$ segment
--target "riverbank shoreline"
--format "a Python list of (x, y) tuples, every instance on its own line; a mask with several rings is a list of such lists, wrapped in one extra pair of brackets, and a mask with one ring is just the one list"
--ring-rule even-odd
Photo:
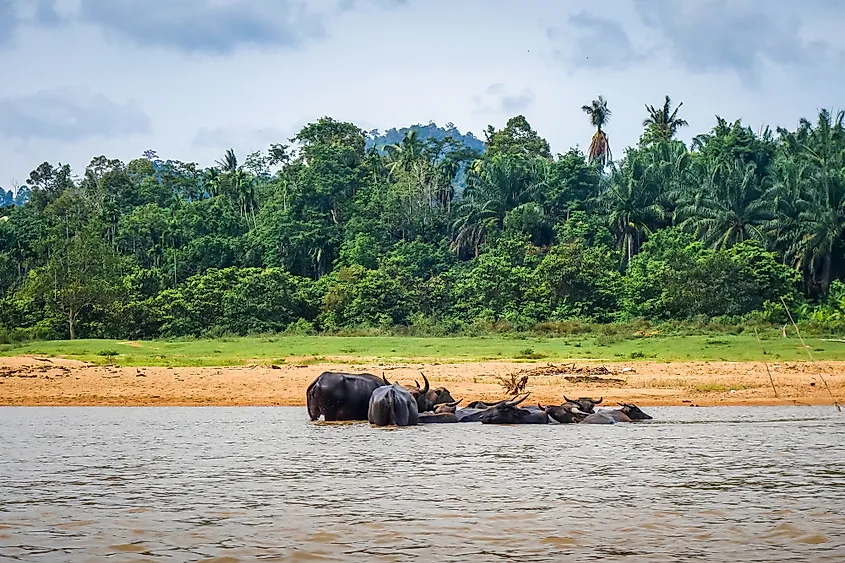
[(475, 400), (498, 400), (507, 396), (497, 377), (529, 375), (530, 402), (561, 403), (564, 395), (602, 397), (606, 405), (627, 401), (643, 406), (754, 406), (834, 404), (825, 381), (838, 402), (845, 400), (845, 362), (775, 362), (768, 365), (777, 393), (777, 398), (765, 366), (760, 362), (599, 362), (595, 361), (525, 362), (491, 361), (468, 363), (360, 363), (331, 362), (312, 364), (291, 362), (280, 365), (248, 365), (236, 367), (118, 367), (57, 358), (20, 356), (0, 358), (0, 406), (304, 406), (306, 388), (322, 371), (368, 372), (412, 385), (424, 372), (433, 386), (446, 386), (455, 398), (463, 398), (465, 404)]

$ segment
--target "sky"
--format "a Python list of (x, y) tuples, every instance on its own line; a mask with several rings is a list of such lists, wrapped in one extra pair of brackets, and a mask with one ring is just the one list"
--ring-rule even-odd
[(211, 166), (230, 147), (240, 156), (289, 140), (304, 125), (325, 116), (351, 122), (368, 131), (436, 121), (482, 137), (487, 124), (502, 128), (509, 117), (522, 113), (557, 153), (588, 145), (593, 130), (580, 106), (603, 94), (613, 114), (606, 128), (616, 158), (641, 135), (646, 104), (661, 105), (665, 94), (684, 105), (678, 113), (691, 124), (679, 134), (684, 141), (713, 127), (716, 114), (730, 121), (737, 119), (757, 130), (766, 125), (794, 128), (801, 117), (814, 118), (820, 108), (840, 109), (845, 88), (845, 35), (845, 3), (838, 0), (604, 0), (209, 0), (0, 0), (0, 185), (8, 189), (26, 182), (30, 172), (42, 162), (69, 163), (77, 175), (97, 155), (129, 161), (151, 148), (161, 157)]

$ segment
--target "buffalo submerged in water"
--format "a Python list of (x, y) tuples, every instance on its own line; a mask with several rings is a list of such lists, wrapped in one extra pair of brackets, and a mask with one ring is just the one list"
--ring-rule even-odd
[(548, 424), (551, 418), (555, 423), (609, 424), (647, 420), (653, 418), (633, 404), (619, 403), (621, 409), (603, 409), (596, 411), (595, 406), (603, 403), (603, 398), (595, 399), (583, 397), (573, 400), (566, 397), (562, 405), (519, 407), (529, 395), (493, 403), (478, 401), (471, 402), (467, 408), (456, 408), (460, 400), (455, 401), (445, 387), (432, 388), (423, 373), (424, 388), (415, 381), (415, 388), (389, 382), (384, 375), (380, 378), (368, 373), (358, 374), (326, 371), (320, 374), (309, 386), (306, 393), (308, 414), (313, 421), (322, 417), (327, 421), (368, 421), (377, 425), (415, 425), (419, 423), (443, 423), (480, 422), (484, 424)]

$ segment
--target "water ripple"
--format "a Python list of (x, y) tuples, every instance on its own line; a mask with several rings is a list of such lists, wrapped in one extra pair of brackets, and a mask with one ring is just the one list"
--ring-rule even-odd
[(825, 407), (721, 408), (651, 408), (655, 422), (604, 426), (493, 427), (478, 424), (442, 425), (392, 430), (370, 428), (368, 424), (311, 424), (303, 408), (164, 408), (1, 408), (0, 417), (0, 558), (18, 561), (147, 561), (151, 560), (224, 562), (257, 561), (553, 561), (565, 556), (607, 561), (841, 561), (845, 546), (845, 417)]

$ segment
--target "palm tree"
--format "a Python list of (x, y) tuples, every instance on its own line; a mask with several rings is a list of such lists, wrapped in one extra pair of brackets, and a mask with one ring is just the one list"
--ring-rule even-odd
[(611, 111), (607, 106), (606, 100), (600, 95), (597, 100), (592, 100), (591, 105), (585, 105), (581, 108), (590, 118), (591, 124), (596, 127), (596, 131), (592, 138), (588, 154), (588, 157), (591, 162), (598, 160), (602, 163), (602, 166), (607, 166), (612, 160), (612, 155), (607, 134), (601, 129), (608, 121), (611, 115)]
[(838, 112), (834, 118), (828, 110), (821, 110), (815, 127), (804, 119), (795, 133), (780, 131), (787, 158), (794, 162), (779, 166), (775, 188), (779, 197), (778, 216), (774, 223), (780, 244), (786, 247), (785, 257), (802, 270), (811, 287), (825, 294), (837, 272), (836, 263), (845, 251), (845, 176), (841, 173), (845, 166), (845, 112)]
[(670, 96), (666, 95), (663, 107), (658, 109), (650, 105), (645, 106), (650, 116), (643, 121), (643, 125), (646, 129), (643, 136), (644, 143), (660, 141), (667, 141), (673, 139), (677, 131), (681, 127), (688, 126), (688, 122), (677, 117), (679, 109), (684, 105), (682, 101), (672, 112)]
[(420, 139), (416, 130), (409, 130), (401, 142), (384, 146), (384, 150), (391, 162), (390, 167), (390, 171), (394, 174), (400, 170), (409, 171), (413, 163), (424, 157), (424, 143)]
[(458, 255), (467, 255), (471, 248), (477, 257), (481, 246), (489, 235), (502, 227), (505, 215), (512, 209), (527, 202), (536, 201), (545, 180), (544, 172), (548, 166), (548, 160), (542, 157), (529, 158), (524, 156), (504, 153), (496, 155), (490, 159), (478, 159), (468, 171), (467, 186), (457, 212), (457, 217), (452, 226), (454, 235), (452, 248)]
[(754, 239), (766, 243), (766, 230), (774, 216), (773, 201), (761, 197), (764, 190), (760, 186), (754, 162), (745, 163), (738, 159), (731, 161), (709, 159), (698, 168), (699, 186), (696, 194), (688, 194), (676, 211), (682, 220), (681, 226), (695, 232), (696, 236), (713, 249), (723, 249), (745, 240)]
[(656, 184), (651, 180), (655, 170), (636, 151), (629, 151), (621, 167), (614, 167), (609, 180), (609, 189), (596, 199), (606, 215), (609, 228), (616, 234), (617, 242), (622, 252), (622, 263), (627, 263), (638, 253), (643, 242), (657, 225), (662, 215), (662, 210), (657, 201)]
[(232, 148), (227, 150), (222, 159), (216, 161), (217, 166), (218, 165), (222, 172), (227, 173), (236, 171), (238, 168), (238, 160)]

